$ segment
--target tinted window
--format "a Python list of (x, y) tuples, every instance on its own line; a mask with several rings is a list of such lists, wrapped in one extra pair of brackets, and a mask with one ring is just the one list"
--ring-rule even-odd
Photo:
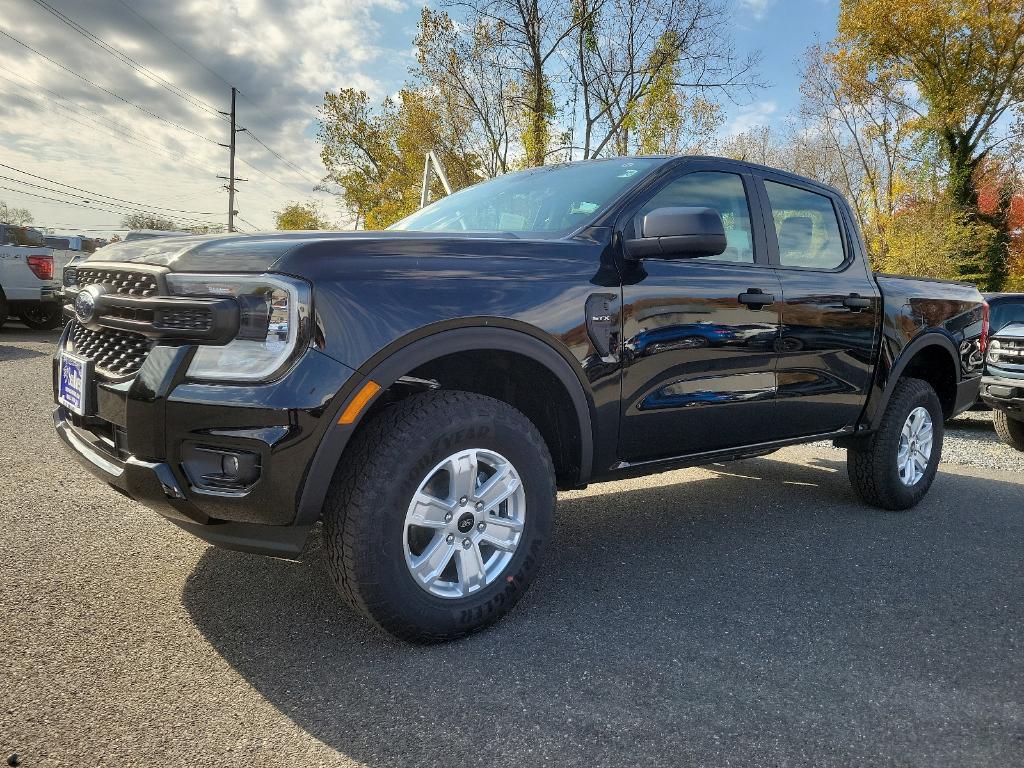
[(585, 225), (599, 211), (665, 160), (636, 158), (585, 162), (556, 166), (548, 166), (510, 174), (464, 189), (439, 200), (393, 225), (390, 229), (424, 231), (522, 233), (534, 237), (558, 237)]
[(845, 260), (842, 238), (835, 209), (829, 197), (780, 183), (765, 181), (779, 247), (780, 264), (784, 266), (830, 269), (840, 266)]
[(995, 333), (1011, 323), (1024, 323), (1024, 295), (1019, 299), (1004, 299), (992, 303), (990, 307), (990, 324), (991, 332)]
[(717, 211), (722, 218), (726, 234), (727, 248), (721, 255), (706, 258), (744, 263), (754, 263), (751, 220), (742, 178), (737, 174), (721, 172), (696, 172), (685, 175), (670, 183), (653, 197), (640, 211), (641, 216), (652, 210), (663, 207), (708, 207)]

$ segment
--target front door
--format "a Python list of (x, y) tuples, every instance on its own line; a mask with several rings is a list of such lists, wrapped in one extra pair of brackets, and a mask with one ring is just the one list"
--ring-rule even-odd
[(881, 308), (880, 293), (860, 251), (861, 243), (854, 235), (853, 224), (842, 214), (843, 206), (831, 191), (785, 177), (765, 175), (762, 188), (770, 258), (781, 280), (784, 299), (778, 365), (778, 416), (783, 438), (827, 433), (854, 425), (863, 407), (874, 372), (875, 335)]
[(721, 161), (713, 167), (695, 163), (667, 181), (622, 221), (623, 236), (632, 237), (633, 222), (649, 211), (660, 207), (695, 206), (715, 208), (722, 217), (727, 237), (727, 250), (719, 256), (668, 260), (647, 258), (638, 263), (627, 263), (623, 277), (623, 351), (622, 408), (619, 454), (624, 461), (652, 460), (764, 442), (775, 438), (775, 357), (780, 328), (781, 286), (768, 261), (760, 207), (751, 204), (754, 179), (738, 166), (736, 172), (723, 172)]

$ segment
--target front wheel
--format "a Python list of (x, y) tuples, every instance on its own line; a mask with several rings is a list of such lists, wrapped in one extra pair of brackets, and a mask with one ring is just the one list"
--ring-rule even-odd
[(62, 308), (59, 304), (41, 303), (19, 313), (18, 317), (29, 328), (35, 330), (51, 330), (59, 326), (62, 316)]
[(998, 410), (993, 410), (993, 423), (998, 436), (1003, 442), (1019, 451), (1024, 451), (1024, 420), (1019, 420), (1014, 418), (1004, 411)]
[(533, 424), (521, 412), (498, 400), (466, 392), (436, 391), (414, 395), (382, 412), (358, 434), (334, 480), (324, 512), (329, 569), (339, 591), (355, 607), (389, 632), (405, 639), (428, 642), (458, 638), (494, 622), (513, 606), (533, 579), (552, 528), (555, 494), (554, 473), (547, 446)]
[(940, 461), (944, 432), (942, 407), (934, 390), (926, 381), (906, 377), (898, 383), (891, 397), (878, 429), (863, 445), (848, 449), (847, 464), (851, 484), (860, 498), (868, 504), (893, 511), (909, 509), (922, 499), (932, 484)]

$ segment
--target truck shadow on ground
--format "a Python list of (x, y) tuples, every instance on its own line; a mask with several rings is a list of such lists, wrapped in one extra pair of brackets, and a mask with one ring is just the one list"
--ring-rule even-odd
[(913, 513), (884, 513), (862, 506), (851, 494), (842, 463), (823, 459), (809, 466), (759, 459), (716, 466), (717, 476), (630, 490), (562, 498), (555, 537), (538, 580), (513, 613), (490, 630), (449, 645), (421, 647), (400, 643), (368, 626), (337, 600), (321, 553), (295, 565), (210, 548), (184, 587), (183, 602), (204, 636), (258, 692), (313, 736), (353, 759), (369, 765), (518, 765), (813, 764), (901, 762), (920, 764), (1008, 764), (1019, 758), (1024, 658), (1019, 652), (1022, 522), (1018, 509), (1022, 486), (942, 472), (927, 500)]
[(5, 343), (8, 340), (0, 335), (0, 362), (22, 360), (47, 356), (47, 352), (15, 346), (9, 346)]

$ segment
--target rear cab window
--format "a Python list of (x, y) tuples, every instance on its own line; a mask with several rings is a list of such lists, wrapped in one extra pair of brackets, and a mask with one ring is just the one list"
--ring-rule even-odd
[(829, 196), (786, 184), (765, 179), (764, 183), (771, 210), (771, 217), (778, 244), (779, 266), (786, 267), (829, 270), (839, 269), (847, 260), (841, 230), (835, 205)]

